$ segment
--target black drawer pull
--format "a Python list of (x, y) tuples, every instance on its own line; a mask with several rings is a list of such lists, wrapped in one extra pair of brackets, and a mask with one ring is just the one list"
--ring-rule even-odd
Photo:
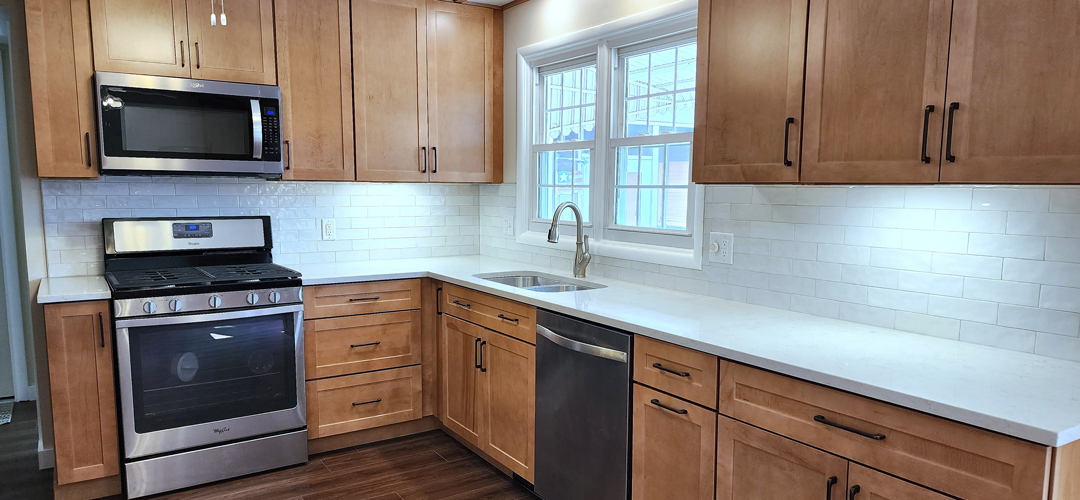
[(488, 344), (487, 341), (482, 341), (479, 345), (480, 355), (479, 366), (481, 373), (486, 373), (487, 369), (484, 365), (484, 346)]
[(691, 374), (688, 372), (683, 372), (670, 369), (665, 367), (660, 363), (655, 363), (651, 366), (654, 368), (666, 372), (680, 377), (684, 377), (688, 378)]
[(927, 105), (924, 110), (924, 119), (922, 139), (921, 157), (921, 161), (928, 165), (931, 161), (931, 157), (927, 155), (928, 131), (930, 114), (935, 111), (935, 105)]
[(953, 153), (953, 141), (954, 115), (955, 111), (959, 109), (961, 103), (957, 102), (954, 102), (949, 105), (948, 121), (946, 142), (945, 159), (949, 162), (956, 162), (956, 157)]
[(436, 311), (437, 315), (441, 316), (443, 314), (441, 308), (441, 296), (443, 289), (441, 286), (436, 289)]
[(672, 412), (681, 415), (686, 415), (689, 411), (685, 409), (677, 409), (663, 404), (657, 399), (651, 399), (650, 403), (658, 407)]
[(886, 439), (886, 435), (878, 433), (870, 433), (834, 422), (832, 422), (822, 415), (818, 415), (814, 417), (814, 421), (829, 426), (862, 436), (874, 440), (881, 441)]
[(831, 500), (832, 496), (832, 492), (834, 487), (838, 481), (838, 476), (833, 476), (827, 479), (827, 489), (826, 500)]
[(793, 166), (793, 162), (789, 158), (789, 143), (790, 129), (791, 125), (795, 123), (795, 117), (788, 117), (785, 122), (785, 126), (784, 139), (785, 142), (784, 147), (784, 157), (783, 162), (785, 166), (789, 167)]
[(520, 320), (515, 318), (511, 318), (502, 314), (498, 314), (498, 318), (503, 320), (508, 321), (515, 323), (519, 323)]
[(355, 348), (371, 346), (376, 346), (381, 344), (381, 341), (377, 341), (375, 342), (359, 344), (354, 344), (350, 345), (350, 348)]
[(374, 297), (352, 298), (349, 299), (350, 302), (375, 301), (380, 300), (380, 296), (374, 296)]
[(452, 303), (460, 307), (468, 309), (471, 309), (471, 304), (463, 303), (457, 300), (453, 300)]
[(100, 345), (103, 349), (105, 346), (105, 335), (104, 328), (103, 313), (98, 312), (99, 322), (99, 327), (101, 335), (100, 338)]
[(479, 351), (480, 347), (481, 338), (477, 337), (474, 343), (474, 366), (477, 370), (481, 368)]
[(353, 408), (354, 407), (361, 406), (371, 404), (380, 403), (382, 400), (382, 398), (378, 398), (378, 399), (370, 401), (362, 402), (356, 402), (352, 403)]
[(848, 499), (851, 500), (855, 500), (856, 496), (861, 492), (861, 487), (858, 485), (856, 485), (851, 487), (849, 491), (849, 495)]

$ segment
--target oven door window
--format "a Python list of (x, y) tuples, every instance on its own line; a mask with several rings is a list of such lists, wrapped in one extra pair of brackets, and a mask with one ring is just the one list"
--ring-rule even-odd
[(250, 97), (246, 97), (162, 90), (152, 90), (117, 87), (102, 87), (103, 100), (101, 110), (104, 155), (110, 157), (140, 157), (218, 160), (254, 160), (254, 129)]
[(297, 384), (294, 317), (292, 313), (268, 316), (202, 323), (130, 328), (132, 390), (135, 432), (145, 433), (294, 408), (297, 404)]

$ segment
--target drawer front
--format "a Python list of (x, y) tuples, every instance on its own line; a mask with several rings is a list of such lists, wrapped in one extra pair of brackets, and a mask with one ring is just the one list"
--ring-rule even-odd
[(718, 393), (718, 358), (712, 355), (647, 338), (639, 335), (635, 337), (634, 370), (633, 380), (716, 410)]
[(732, 417), (957, 497), (966, 499), (1039, 500), (1044, 498), (1050, 462), (1051, 449), (973, 427), (746, 366), (724, 361), (721, 365), (720, 412)]
[(418, 364), (422, 362), (421, 341), (421, 311), (396, 312), (305, 321), (305, 373), (308, 380)]
[(422, 418), (422, 378), (420, 365), (409, 367), (307, 382), (309, 438), (319, 438)]
[(443, 288), (440, 308), (443, 313), (465, 320), (535, 345), (536, 311), (534, 307), (498, 297), (452, 285), (446, 284)]
[(416, 309), (420, 308), (421, 294), (420, 279), (314, 286), (304, 287), (305, 319), (315, 319)]

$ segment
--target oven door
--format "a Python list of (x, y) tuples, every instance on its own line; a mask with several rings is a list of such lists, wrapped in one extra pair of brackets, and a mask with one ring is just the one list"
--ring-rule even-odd
[(186, 316), (128, 319), (116, 321), (118, 363), (125, 456), (133, 458), (301, 428), (306, 425), (306, 401), (304, 389), (303, 305), (278, 307)]
[(161, 171), (172, 173), (229, 173), (268, 176), (281, 173), (279, 117), (280, 88), (267, 86), (98, 72), (96, 76), (102, 161), (102, 171), (106, 173)]

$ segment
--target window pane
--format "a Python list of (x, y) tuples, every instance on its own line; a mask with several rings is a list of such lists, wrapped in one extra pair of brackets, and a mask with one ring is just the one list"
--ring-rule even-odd
[(625, 57), (623, 61), (625, 94), (622, 102), (624, 130), (625, 137), (653, 136), (672, 133), (685, 133), (693, 131), (694, 110), (694, 90), (696, 82), (696, 41), (682, 45), (657, 50), (648, 53)]
[[(588, 140), (593, 140), (595, 131), (596, 68), (595, 65), (541, 75), (544, 95), (543, 124), (542, 143), (547, 144)], [(592, 123), (587, 123), (591, 119)]]
[(667, 144), (623, 147), (617, 148), (617, 154), (614, 221), (616, 225), (646, 228), (680, 230), (686, 230), (688, 212), (689, 180), (691, 143)]
[(637, 226), (637, 189), (631, 188), (624, 189), (622, 188), (616, 188), (616, 201), (615, 224), (625, 226)]
[(664, 195), (663, 228), (686, 230), (687, 218), (688, 191), (687, 187), (679, 189), (669, 189), (665, 190)]
[[(586, 149), (540, 152), (537, 156), (537, 218), (550, 220), (559, 204), (568, 201), (574, 201), (582, 211), (586, 224), (589, 220), (589, 187), (591, 171), (591, 150)], [(573, 220), (572, 214), (564, 212), (560, 220)]]
[(627, 77), (627, 86), (626, 94), (627, 98), (649, 95), (649, 84), (648, 80), (649, 74), (649, 55), (645, 54), (638, 56), (630, 57), (626, 59)]
[(666, 178), (664, 184), (667, 185), (685, 186), (689, 185), (690, 175), (691, 145), (687, 143), (669, 145), (666, 152), (667, 156), (667, 160), (665, 172)]
[(677, 80), (676, 89), (681, 90), (694, 89), (696, 81), (696, 70), (697, 60), (696, 62), (697, 49), (696, 44), (682, 46), (678, 48), (677, 75)]
[(693, 132), (694, 120), (695, 95), (694, 92), (681, 92), (676, 94), (675, 115), (675, 124), (674, 133)]
[(626, 137), (635, 137), (643, 135), (648, 135), (647, 123), (648, 117), (648, 99), (635, 99), (626, 102)]
[(669, 92), (674, 90), (676, 53), (676, 49), (673, 48), (652, 53), (650, 63), (650, 83), (651, 93), (662, 92)]
[(674, 120), (673, 96), (669, 94), (649, 98), (649, 118), (648, 135), (658, 135), (672, 132)]

